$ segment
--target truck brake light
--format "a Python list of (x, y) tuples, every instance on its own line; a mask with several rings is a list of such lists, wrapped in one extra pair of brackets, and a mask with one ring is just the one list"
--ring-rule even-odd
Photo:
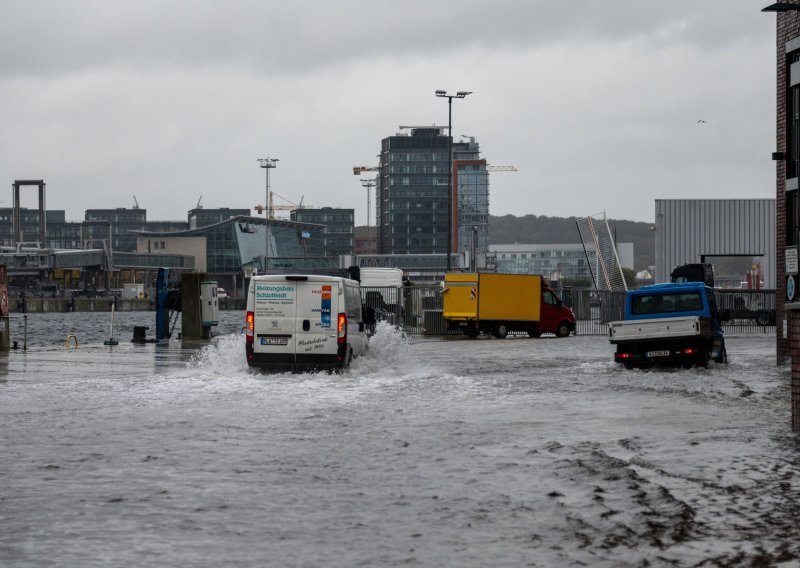
[(347, 317), (345, 313), (339, 313), (337, 323), (337, 342), (341, 344), (346, 343), (347, 329)]
[(632, 357), (632, 354), (630, 353), (618, 353), (614, 356), (618, 359), (628, 359)]
[(254, 339), (254, 312), (249, 310), (246, 314), (246, 324), (245, 328), (246, 334), (246, 343), (253, 343)]

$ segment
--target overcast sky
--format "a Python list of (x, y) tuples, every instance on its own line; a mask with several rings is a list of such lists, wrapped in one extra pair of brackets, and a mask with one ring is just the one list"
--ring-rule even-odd
[[(610, 218), (653, 221), (655, 198), (774, 198), (775, 102), (775, 14), (760, 13), (767, 0), (655, 0), (385, 1), (305, 0), (298, 2), (236, 1), (44, 1), (5, 2), (0, 27), (0, 179), (6, 180), (0, 207), (11, 206), (14, 179), (45, 179), (48, 208), (66, 210), (67, 220), (81, 220), (87, 208), (133, 207), (135, 195), (150, 220), (184, 219), (202, 196), (202, 206), (247, 208), (264, 202), (265, 176), (256, 158), (273, 157), (281, 160), (271, 174), (272, 190), (296, 203), (356, 208), (356, 224), (366, 224), (367, 195), (351, 167), (376, 165), (381, 139), (398, 132), (398, 125), (447, 125), (447, 100), (434, 97), (435, 89), (475, 91), (468, 98), (453, 102), (453, 136), (476, 136), (490, 165), (515, 165), (519, 172), (491, 174), (491, 214), (579, 216), (606, 211)], [(30, 188), (21, 198), (25, 207), (36, 207), (36, 192)]]

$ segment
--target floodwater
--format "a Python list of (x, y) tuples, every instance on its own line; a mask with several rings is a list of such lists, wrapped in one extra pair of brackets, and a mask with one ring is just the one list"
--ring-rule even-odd
[[(775, 365), (774, 337), (730, 338), (730, 365), (690, 370), (625, 371), (611, 362), (613, 350), (604, 337), (480, 340), (404, 338), (385, 325), (372, 340), (370, 353), (345, 374), (268, 375), (249, 371), (244, 360), (240, 312), (224, 313), (219, 337), (207, 344), (132, 345), (130, 325), (151, 325), (152, 314), (123, 315), (117, 347), (106, 347), (108, 314), (43, 315), (29, 318), (30, 349), (0, 356), (0, 565), (13, 567), (248, 566), (797, 566), (800, 561), (800, 440), (789, 432), (789, 370)], [(79, 349), (64, 349), (64, 334), (83, 336)]]

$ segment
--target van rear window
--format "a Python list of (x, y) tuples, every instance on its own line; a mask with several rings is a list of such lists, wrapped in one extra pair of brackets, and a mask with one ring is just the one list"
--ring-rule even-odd
[(631, 314), (636, 315), (657, 314), (674, 312), (697, 311), (703, 309), (703, 304), (701, 296), (699, 292), (690, 292), (692, 293), (672, 294), (664, 294), (636, 296), (632, 298), (631, 307)]

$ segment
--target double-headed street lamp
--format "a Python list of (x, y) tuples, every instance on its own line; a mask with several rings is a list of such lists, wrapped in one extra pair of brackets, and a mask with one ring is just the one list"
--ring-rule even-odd
[(448, 209), (447, 220), (447, 259), (446, 264), (448, 273), (451, 269), (452, 237), (453, 181), (452, 175), (453, 159), (452, 114), (452, 100), (455, 98), (462, 99), (473, 92), (469, 91), (459, 91), (454, 95), (448, 95), (445, 90), (435, 90), (436, 97), (448, 98), (448, 192), (447, 205)]
[(261, 168), (264, 168), (266, 172), (265, 219), (265, 234), (266, 232), (265, 242), (266, 246), (265, 250), (264, 265), (264, 272), (267, 273), (267, 269), (269, 256), (270, 232), (269, 221), (269, 217), (272, 212), (270, 206), (270, 195), (269, 172), (271, 168), (276, 168), (278, 159), (266, 158), (257, 159)]

